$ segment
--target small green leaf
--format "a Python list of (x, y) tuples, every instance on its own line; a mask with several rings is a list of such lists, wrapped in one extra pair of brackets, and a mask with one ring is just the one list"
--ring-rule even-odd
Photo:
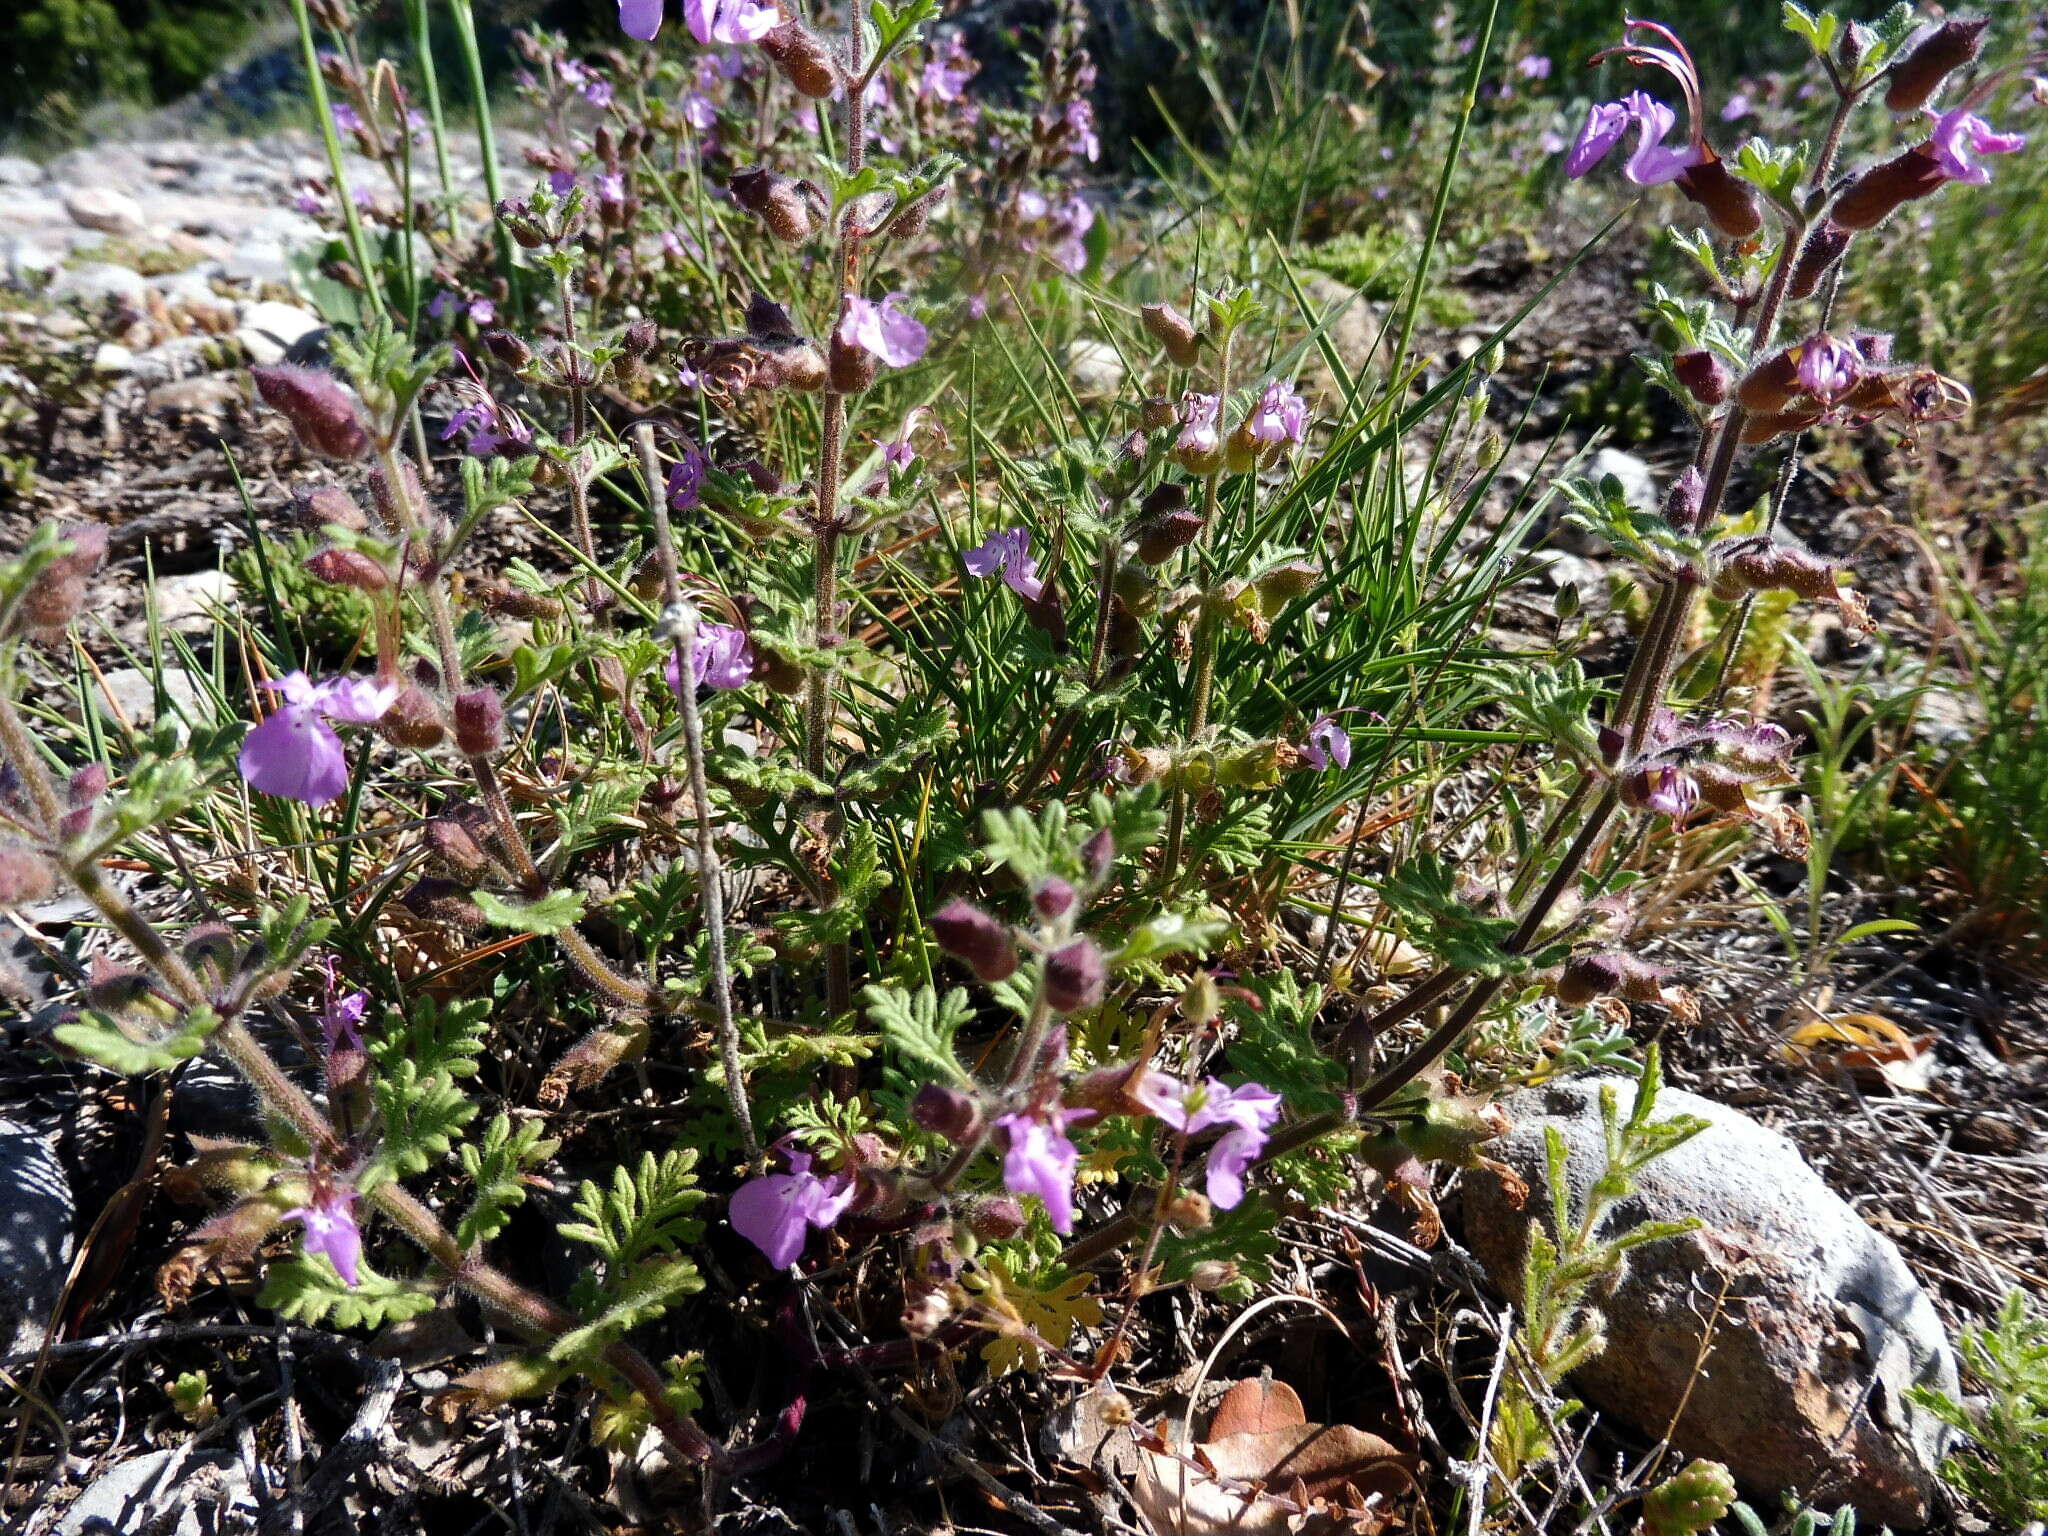
[(519, 902), (507, 900), (483, 891), (473, 892), (472, 900), (488, 921), (495, 925), (519, 932), (551, 936), (576, 923), (583, 916), (583, 899), (580, 893), (557, 889), (536, 902)]

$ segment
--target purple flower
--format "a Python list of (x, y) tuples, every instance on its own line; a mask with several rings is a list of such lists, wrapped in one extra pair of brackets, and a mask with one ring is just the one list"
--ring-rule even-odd
[(1092, 162), (1099, 159), (1101, 146), (1096, 129), (1092, 104), (1085, 100), (1077, 100), (1068, 104), (1063, 117), (1063, 125), (1070, 142), (1070, 152)]
[(298, 191), (294, 199), (294, 206), (300, 213), (310, 216), (315, 216), (323, 212), (325, 206), (324, 201), (316, 192), (309, 188)]
[(1698, 785), (1690, 775), (1675, 767), (1661, 766), (1643, 771), (1636, 789), (1644, 808), (1681, 821), (1692, 812), (1699, 799)]
[(346, 103), (333, 103), (331, 109), (331, 116), (336, 133), (350, 133), (361, 132), (364, 122), (354, 108)]
[(600, 174), (596, 179), (595, 186), (596, 194), (600, 202), (614, 205), (623, 203), (626, 194), (625, 181), (622, 172), (611, 171)]
[(1183, 398), (1180, 415), (1183, 427), (1176, 440), (1175, 449), (1178, 453), (1202, 456), (1211, 455), (1219, 451), (1221, 442), (1218, 424), (1220, 401), (1217, 395), (1190, 391)]
[(1278, 1093), (1252, 1082), (1234, 1090), (1213, 1076), (1196, 1085), (1186, 1085), (1160, 1072), (1148, 1072), (1131, 1092), (1136, 1099), (1168, 1125), (1189, 1136), (1219, 1125), (1227, 1128), (1211, 1149), (1205, 1171), (1207, 1196), (1218, 1209), (1232, 1209), (1243, 1200), (1245, 1174), (1261, 1154), (1283, 1105)]
[(904, 367), (922, 358), (929, 341), (927, 328), (899, 305), (905, 294), (894, 293), (877, 302), (856, 295), (849, 296), (837, 329), (837, 337), (844, 345), (861, 347), (892, 367)]
[(1632, 119), (1626, 102), (1597, 103), (1589, 109), (1587, 118), (1571, 145), (1566, 159), (1566, 175), (1574, 180), (1585, 176), (1598, 164), (1624, 135)]
[(1723, 123), (1733, 123), (1746, 116), (1751, 115), (1754, 110), (1753, 102), (1746, 92), (1739, 90), (1728, 98), (1719, 115)]
[(549, 172), (549, 187), (556, 196), (565, 197), (577, 186), (577, 179), (574, 173), (566, 170), (556, 169)]
[(1637, 90), (1625, 98), (1638, 130), (1637, 146), (1623, 170), (1627, 179), (1641, 186), (1657, 185), (1674, 180), (1705, 158), (1701, 148), (1690, 143), (1674, 149), (1660, 142), (1676, 123), (1675, 110)]
[(468, 318), (476, 325), (487, 326), (493, 323), (496, 317), (495, 303), (487, 298), (478, 298), (470, 302), (467, 308)]
[(1998, 133), (1982, 118), (1959, 107), (1936, 116), (1929, 142), (1935, 161), (1946, 178), (1976, 185), (1986, 184), (1991, 179), (1989, 170), (1975, 161), (1974, 156), (2017, 152), (2026, 145), (2026, 135), (2017, 133)]
[(1352, 745), (1348, 732), (1329, 715), (1323, 715), (1313, 722), (1298, 749), (1301, 758), (1317, 771), (1327, 769), (1333, 762), (1339, 770), (1348, 769), (1352, 753)]
[(1852, 389), (1863, 375), (1862, 359), (1852, 345), (1825, 332), (1800, 347), (1797, 376), (1801, 388), (1808, 394), (1825, 403), (1831, 404)]
[(453, 415), (440, 434), (440, 439), (445, 442), (461, 434), (465, 453), (473, 457), (491, 457), (507, 444), (521, 448), (530, 442), (530, 430), (516, 420), (501, 416), (493, 401), (483, 400), (465, 406)]
[(996, 1127), (1005, 1133), (1007, 1142), (1003, 1165), (1004, 1184), (1018, 1196), (1035, 1195), (1042, 1201), (1053, 1229), (1062, 1235), (1071, 1234), (1073, 1222), (1072, 1187), (1079, 1154), (1065, 1130), (1075, 1119), (1085, 1117), (1089, 1111), (1052, 1108), (1041, 1114), (1007, 1114), (996, 1119)]
[(666, 478), (666, 489), (670, 507), (676, 512), (687, 512), (701, 504), (701, 489), (709, 469), (708, 460), (695, 443), (685, 445), (681, 459), (669, 469)]
[(681, 105), (683, 117), (687, 124), (700, 133), (707, 132), (716, 127), (718, 120), (717, 107), (710, 98), (696, 91), (685, 92)]
[(351, 1210), (358, 1195), (353, 1188), (316, 1181), (316, 1190), (312, 1204), (285, 1211), (283, 1219), (300, 1221), (303, 1227), (302, 1248), (307, 1255), (321, 1254), (327, 1257), (346, 1285), (354, 1287), (360, 1283), (361, 1232)]
[(730, 46), (755, 43), (780, 23), (782, 19), (774, 4), (758, 4), (751, 0), (683, 0), (684, 21), (700, 45), (708, 46), (715, 42)]
[(369, 995), (362, 990), (337, 997), (331, 997), (321, 1013), (319, 1021), (326, 1050), (331, 1054), (338, 1048), (361, 1052), (365, 1048), (361, 1027), (369, 1002)]
[(986, 578), (1000, 572), (1006, 584), (1027, 601), (1038, 602), (1043, 594), (1044, 582), (1037, 574), (1037, 562), (1030, 552), (1030, 534), (1024, 526), (1015, 526), (992, 534), (979, 545), (962, 556), (969, 573), (978, 578)]
[(326, 722), (328, 718), (355, 724), (372, 724), (387, 711), (399, 691), (394, 686), (351, 677), (332, 678), (316, 684), (299, 670), (263, 686), (284, 696), (282, 705), (247, 735), (239, 756), (239, 770), (246, 781), (259, 791), (319, 806), (338, 798), (348, 787), (347, 761), (337, 734)]
[(1299, 444), (1303, 440), (1306, 422), (1306, 404), (1301, 396), (1288, 390), (1282, 383), (1275, 381), (1265, 387), (1246, 421), (1246, 432), (1256, 442), (1266, 446), (1287, 443)]
[(451, 290), (443, 289), (436, 294), (427, 307), (427, 315), (436, 322), (446, 320), (452, 307), (457, 301), (457, 297)]
[(949, 103), (961, 100), (973, 75), (978, 72), (979, 65), (968, 50), (962, 34), (956, 31), (950, 34), (944, 47), (933, 52), (927, 61), (919, 81), (918, 92), (921, 97)]
[(621, 28), (630, 36), (641, 41), (651, 41), (656, 37), (662, 23), (665, 0), (618, 0), (618, 18)]
[[(751, 681), (754, 656), (747, 634), (736, 627), (714, 623), (700, 623), (697, 628), (692, 653), (692, 673), (694, 686), (727, 691), (745, 686)], [(678, 660), (672, 649), (665, 668), (665, 675), (671, 689), (680, 695), (681, 684)]]
[(1548, 79), (1552, 71), (1552, 61), (1546, 56), (1538, 54), (1531, 54), (1518, 61), (1516, 65), (1517, 73), (1526, 79), (1539, 81)]
[(822, 1177), (811, 1172), (811, 1154), (795, 1150), (788, 1154), (790, 1172), (758, 1176), (742, 1184), (730, 1198), (727, 1217), (734, 1230), (760, 1250), (775, 1269), (786, 1269), (801, 1254), (810, 1228), (827, 1229), (845, 1212), (855, 1195), (853, 1181), (843, 1174)]
[(608, 107), (612, 103), (614, 92), (610, 81), (593, 75), (580, 86), (580, 93), (589, 104), (600, 109)]

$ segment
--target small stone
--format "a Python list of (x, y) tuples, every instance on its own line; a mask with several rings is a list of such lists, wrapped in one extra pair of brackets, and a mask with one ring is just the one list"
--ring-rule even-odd
[(41, 183), (43, 176), (43, 169), (33, 161), (20, 156), (0, 156), (0, 186), (13, 187), (33, 187)]
[(27, 237), (17, 235), (8, 238), (5, 245), (5, 280), (11, 287), (33, 290), (46, 286), (61, 264), (61, 254)]
[(90, 328), (78, 315), (70, 311), (54, 311), (43, 318), (39, 326), (44, 334), (56, 340), (73, 340), (88, 334)]
[(211, 569), (182, 575), (162, 577), (155, 584), (155, 602), (159, 625), (183, 633), (204, 633), (212, 628), (217, 613), (232, 609), (235, 593), (234, 579), (225, 570)]
[(241, 396), (240, 390), (228, 379), (217, 376), (205, 376), (160, 384), (150, 390), (146, 398), (146, 409), (157, 414), (216, 416), (225, 414)]
[(136, 356), (128, 347), (112, 342), (106, 342), (99, 345), (93, 358), (93, 367), (96, 372), (112, 375), (124, 375), (133, 371)]
[(237, 344), (224, 337), (195, 335), (178, 337), (136, 354), (133, 375), (147, 384), (164, 384), (206, 373), (217, 367), (232, 365), (238, 358)]
[[(108, 701), (137, 730), (145, 729), (157, 721), (156, 682), (150, 673), (131, 667), (105, 670), (102, 678), (104, 693), (97, 689), (91, 692), (96, 706), (112, 724), (113, 714)], [(203, 694), (199, 684), (181, 668), (166, 666), (162, 673), (164, 692), (175, 715), (180, 709), (191, 719), (204, 719), (210, 716), (210, 706), (202, 702)]]
[(1068, 375), (1076, 395), (1084, 400), (1113, 398), (1120, 392), (1126, 375), (1122, 359), (1113, 345), (1103, 340), (1083, 339), (1071, 344), (1067, 356)]
[(247, 350), (250, 360), (258, 366), (270, 366), (283, 361), (292, 347), (305, 337), (323, 328), (323, 322), (316, 316), (298, 307), (273, 301), (254, 304), (242, 317), (235, 335)]
[(72, 189), (64, 196), (64, 206), (71, 219), (82, 227), (118, 236), (135, 236), (146, 232), (147, 224), (141, 205), (125, 193), (103, 186), (85, 186)]
[(65, 1282), (73, 1247), (74, 1201), (63, 1166), (48, 1138), (18, 1121), (0, 1119), (0, 1219), (0, 1337), (14, 1354), (39, 1347)]
[(75, 299), (91, 304), (117, 299), (141, 301), (147, 289), (147, 282), (132, 269), (108, 262), (88, 262), (62, 270), (50, 287), (50, 296), (55, 299)]
[(1655, 512), (1660, 504), (1654, 473), (1649, 465), (1639, 457), (1613, 448), (1603, 448), (1594, 455), (1588, 471), (1596, 485), (1606, 476), (1613, 475), (1621, 484), (1624, 496), (1629, 505), (1639, 511)]
[[(1642, 1246), (1597, 1296), (1607, 1347), (1570, 1377), (1573, 1392), (1653, 1439), (1669, 1431), (1678, 1454), (1722, 1460), (1751, 1494), (1774, 1499), (1782, 1489), (1826, 1486), (1830, 1504), (1852, 1504), (1870, 1523), (1915, 1530), (1926, 1523), (1949, 1433), (1907, 1395), (1917, 1385), (1958, 1393), (1955, 1363), (1938, 1315), (1893, 1243), (1869, 1227), (1815, 1172), (1788, 1139), (1729, 1107), (1670, 1087), (1657, 1097), (1656, 1116), (1700, 1115), (1710, 1126), (1639, 1173), (1635, 1191), (1607, 1217), (1610, 1234), (1650, 1221), (1699, 1219), (1700, 1230)], [(1499, 1291), (1518, 1297), (1530, 1222), (1549, 1209), (1545, 1132), (1556, 1131), (1568, 1149), (1569, 1202), (1576, 1211), (1605, 1163), (1598, 1093), (1612, 1086), (1626, 1116), (1637, 1085), (1631, 1079), (1578, 1077), (1517, 1093), (1502, 1102), (1514, 1128), (1487, 1148), (1531, 1186), (1522, 1207), (1510, 1206), (1498, 1177), (1482, 1171), (1464, 1185), (1466, 1239)], [(1719, 1319), (1705, 1353), (1701, 1337), (1709, 1314)]]

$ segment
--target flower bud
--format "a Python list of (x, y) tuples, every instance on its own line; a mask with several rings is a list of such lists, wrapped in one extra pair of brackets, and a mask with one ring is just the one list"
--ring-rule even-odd
[(628, 325), (622, 337), (622, 346), (627, 355), (636, 359), (643, 360), (654, 354), (659, 341), (659, 329), (655, 321), (649, 318), (642, 318)]
[(1827, 274), (1842, 257), (1852, 238), (1851, 232), (1831, 220), (1825, 220), (1808, 235), (1799, 252), (1789, 282), (1788, 297), (1802, 301), (1814, 294)]
[(518, 335), (508, 330), (495, 329), (484, 332), (480, 339), (484, 347), (498, 362), (516, 372), (523, 371), (531, 365), (534, 355), (530, 346)]
[(1173, 401), (1164, 397), (1148, 397), (1140, 403), (1140, 424), (1149, 433), (1173, 428), (1178, 422), (1178, 407)]
[(220, 923), (202, 923), (188, 930), (180, 942), (179, 951), (187, 962), (196, 967), (212, 970), (223, 979), (234, 966), (238, 946), (232, 930)]
[(837, 60), (824, 42), (800, 22), (790, 19), (773, 28), (759, 40), (760, 48), (801, 95), (817, 100), (831, 97), (839, 89), (841, 74)]
[(1754, 413), (1779, 412), (1801, 392), (1796, 351), (1790, 347), (1781, 349), (1753, 366), (1737, 387), (1736, 400), (1745, 410)]
[(1920, 39), (1892, 69), (1885, 97), (1885, 106), (1895, 113), (1916, 112), (1926, 105), (1949, 75), (1975, 61), (1981, 49), (1989, 21), (1986, 17), (1950, 17)]
[(1948, 178), (1932, 154), (1917, 145), (1861, 173), (1830, 205), (1827, 218), (1835, 225), (1850, 232), (1874, 228), (1904, 203), (1928, 196), (1939, 189)]
[(1314, 587), (1320, 574), (1317, 567), (1305, 561), (1291, 561), (1274, 567), (1254, 578), (1252, 585), (1259, 599), (1263, 611), (1270, 615), (1275, 614), (1287, 603), (1307, 595)]
[(956, 1145), (966, 1144), (978, 1134), (983, 1119), (977, 1099), (961, 1090), (936, 1083), (930, 1083), (921, 1088), (910, 1104), (910, 1116), (920, 1128), (943, 1137)]
[(1136, 555), (1139, 560), (1149, 565), (1159, 565), (1197, 539), (1205, 525), (1203, 518), (1193, 510), (1183, 509), (1141, 524), (1136, 530)]
[(1750, 591), (1783, 590), (1811, 600), (1834, 599), (1838, 594), (1837, 582), (1838, 568), (1835, 563), (1797, 545), (1777, 541), (1766, 534), (1729, 541), (1717, 549), (1720, 565), (1713, 591), (1724, 600)]
[(1177, 1191), (1162, 1213), (1167, 1224), (1175, 1233), (1182, 1235), (1207, 1229), (1213, 1224), (1213, 1209), (1211, 1201), (1202, 1193), (1184, 1188)]
[(843, 341), (835, 330), (829, 348), (828, 375), (832, 392), (844, 395), (863, 394), (874, 384), (880, 362), (868, 349)]
[(1719, 158), (1710, 158), (1689, 168), (1676, 179), (1680, 191), (1704, 208), (1710, 220), (1721, 233), (1733, 239), (1746, 239), (1760, 231), (1763, 221), (1761, 202), (1755, 189), (1729, 172)]
[(1679, 352), (1672, 359), (1673, 372), (1677, 379), (1696, 400), (1708, 405), (1717, 405), (1726, 399), (1730, 384), (1728, 368), (1711, 352), (1703, 348)]
[(380, 592), (391, 586), (390, 574), (381, 563), (361, 551), (336, 546), (320, 550), (306, 560), (305, 569), (318, 580), (333, 585), (348, 587), (365, 592)]
[(1675, 529), (1691, 531), (1698, 522), (1704, 498), (1705, 480), (1697, 465), (1690, 465), (1674, 482), (1668, 493), (1662, 510), (1665, 518)]
[(1200, 1292), (1215, 1292), (1237, 1280), (1239, 1273), (1237, 1263), (1229, 1260), (1205, 1259), (1194, 1263), (1189, 1271), (1188, 1283), (1191, 1289)]
[(444, 878), (422, 877), (398, 900), (405, 909), (428, 921), (466, 932), (473, 932), (485, 926), (484, 915), (464, 886)]
[(1047, 921), (1057, 921), (1073, 909), (1078, 895), (1071, 884), (1057, 876), (1048, 876), (1037, 884), (1032, 895), (1033, 905), (1038, 914)]
[(73, 524), (60, 526), (59, 532), (71, 548), (51, 560), (21, 594), (16, 612), (19, 624), (33, 634), (59, 635), (82, 611), (88, 595), (87, 577), (102, 561), (108, 546), (108, 531), (100, 525)]
[(395, 745), (420, 750), (436, 747), (446, 738), (446, 727), (441, 710), (430, 696), (416, 684), (406, 683), (376, 725), (377, 732)]
[(1105, 826), (1089, 837), (1082, 846), (1081, 855), (1091, 883), (1099, 886), (1107, 878), (1114, 864), (1115, 848), (1113, 833)]
[(1554, 989), (1557, 1000), (1567, 1007), (1582, 1007), (1598, 997), (1611, 993), (1620, 984), (1621, 970), (1615, 956), (1609, 952), (1574, 957), (1563, 967)]
[(251, 369), (261, 399), (288, 418), (302, 446), (318, 456), (347, 461), (362, 458), (370, 451), (370, 439), (353, 396), (330, 374), (292, 364)]
[(966, 1219), (970, 1232), (983, 1241), (1000, 1241), (1017, 1236), (1025, 1229), (1026, 1219), (1022, 1208), (1015, 1199), (1004, 1196), (979, 1200), (969, 1208)]
[(495, 213), (516, 242), (524, 249), (538, 249), (548, 244), (548, 235), (541, 223), (532, 215), (530, 207), (524, 199), (504, 199), (495, 204)]
[(1200, 360), (1200, 338), (1191, 321), (1170, 303), (1144, 305), (1140, 312), (1144, 328), (1164, 349), (1172, 363), (1183, 368), (1194, 367)]
[(956, 899), (931, 916), (930, 926), (940, 950), (968, 964), (980, 980), (989, 984), (1006, 979), (1017, 970), (1019, 962), (1011, 930), (964, 899)]
[(469, 885), (479, 884), (491, 876), (495, 867), (486, 845), (486, 815), (480, 806), (465, 804), (456, 807), (448, 814), (429, 818), (423, 829), (425, 843), (434, 859), (454, 878)]
[(1093, 941), (1083, 936), (1052, 952), (1046, 959), (1044, 977), (1045, 997), (1054, 1011), (1061, 1014), (1071, 1014), (1093, 1008), (1102, 1002), (1107, 980), (1107, 966), (1102, 954)]
[(55, 888), (55, 871), (49, 860), (26, 845), (14, 844), (0, 847), (0, 909), (30, 904), (47, 898)]
[(504, 708), (502, 700), (494, 688), (480, 687), (461, 692), (453, 701), (456, 745), (466, 756), (485, 756), (500, 749), (504, 743)]
[(298, 493), (293, 502), (292, 513), (302, 526), (316, 532), (330, 525), (354, 532), (366, 531), (370, 525), (368, 519), (354, 499), (339, 486), (327, 485)]
[(734, 172), (728, 179), (727, 186), (740, 206), (758, 216), (776, 238), (787, 244), (796, 245), (811, 238), (817, 230), (812, 208), (796, 180), (761, 167), (754, 167)]
[(466, 592), (488, 611), (516, 619), (531, 620), (554, 619), (561, 617), (564, 609), (559, 601), (545, 594), (533, 592), (508, 582), (486, 577), (473, 577), (466, 584)]

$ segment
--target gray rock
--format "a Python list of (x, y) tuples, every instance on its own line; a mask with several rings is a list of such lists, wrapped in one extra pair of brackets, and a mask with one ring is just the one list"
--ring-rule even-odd
[(76, 313), (65, 310), (58, 310), (46, 315), (41, 322), (40, 327), (44, 334), (59, 341), (74, 340), (89, 334), (90, 328)]
[(117, 236), (135, 236), (144, 233), (148, 226), (141, 204), (125, 193), (105, 186), (74, 186), (64, 195), (64, 207), (70, 218), (81, 227)]
[(230, 361), (235, 355), (233, 344), (221, 338), (203, 335), (179, 336), (135, 355), (131, 373), (145, 384), (166, 384), (207, 373), (219, 362)]
[[(1924, 1526), (1948, 1433), (1904, 1396), (1916, 1384), (1957, 1391), (1954, 1359), (1934, 1308), (1891, 1241), (1872, 1230), (1817, 1175), (1790, 1141), (1736, 1111), (1684, 1091), (1666, 1089), (1657, 1102), (1659, 1117), (1693, 1113), (1709, 1120), (1710, 1128), (1644, 1170), (1634, 1194), (1608, 1218), (1614, 1230), (1653, 1220), (1699, 1218), (1701, 1230), (1638, 1249), (1599, 1306), (1605, 1320), (1606, 1349), (1572, 1376), (1572, 1390), (1651, 1439), (1663, 1434), (1690, 1389), (1673, 1436), (1678, 1453), (1724, 1460), (1744, 1487), (1762, 1498), (1799, 1488), (1825, 1508), (1848, 1503), (1867, 1519), (1903, 1529)], [(1517, 1295), (1529, 1221), (1548, 1208), (1544, 1129), (1556, 1129), (1570, 1150), (1567, 1177), (1575, 1207), (1604, 1163), (1597, 1095), (1603, 1081), (1616, 1087), (1625, 1114), (1636, 1085), (1629, 1079), (1576, 1078), (1519, 1093), (1504, 1102), (1515, 1128), (1489, 1149), (1531, 1185), (1524, 1209), (1511, 1207), (1497, 1177), (1482, 1172), (1468, 1180), (1464, 1200), (1467, 1240), (1503, 1294)], [(1703, 1327), (1721, 1297), (1710, 1349), (1700, 1367)]]
[(47, 1137), (12, 1120), (0, 1120), (0, 1340), (7, 1340), (7, 1353), (19, 1353), (39, 1346), (65, 1282), (73, 1249), (74, 1202), (65, 1171)]
[[(1368, 375), (1376, 361), (1380, 361), (1384, 319), (1379, 306), (1360, 292), (1327, 273), (1310, 273), (1302, 283), (1307, 306), (1304, 322), (1321, 327), (1322, 337), (1351, 376)], [(1312, 343), (1301, 366), (1304, 392), (1320, 398), (1327, 409), (1342, 404), (1344, 390), (1319, 347)]]
[(51, 1536), (125, 1536), (146, 1531), (164, 1536), (199, 1536), (203, 1533), (253, 1529), (258, 1510), (245, 1471), (229, 1454), (219, 1451), (197, 1451), (189, 1444), (145, 1453), (121, 1463), (94, 1480), (64, 1512)]
[(87, 303), (99, 303), (111, 299), (141, 300), (147, 289), (147, 283), (139, 274), (126, 267), (106, 262), (88, 262), (60, 271), (50, 288), (50, 297), (57, 299), (74, 299)]
[(281, 362), (294, 344), (324, 326), (319, 317), (299, 307), (278, 302), (263, 302), (252, 305), (242, 317), (234, 336), (247, 350), (251, 361), (261, 367)]
[(1120, 392), (1125, 378), (1124, 364), (1116, 348), (1107, 341), (1085, 338), (1072, 343), (1067, 354), (1068, 377), (1076, 395), (1083, 400), (1113, 398)]
[(1631, 506), (1641, 511), (1654, 512), (1660, 505), (1654, 472), (1646, 462), (1631, 454), (1612, 448), (1603, 448), (1596, 452), (1588, 468), (1588, 473), (1596, 484), (1605, 476), (1612, 475), (1620, 482), (1626, 499)]
[(33, 161), (20, 156), (6, 155), (0, 157), (0, 186), (15, 187), (31, 187), (41, 184), (44, 174), (42, 168)]
[(45, 287), (61, 264), (61, 255), (48, 244), (39, 242), (25, 235), (10, 235), (5, 242), (4, 273), (6, 282), (13, 287), (33, 290)]
[(210, 569), (180, 575), (160, 577), (155, 585), (155, 604), (160, 627), (184, 633), (204, 633), (213, 627), (215, 613), (233, 608), (235, 592), (233, 578), (223, 569)]
[(153, 413), (172, 415), (223, 416), (241, 396), (241, 390), (230, 380), (220, 376), (203, 376), (159, 384), (151, 389), (146, 398), (146, 408)]
[(135, 355), (129, 348), (113, 342), (103, 342), (97, 347), (93, 360), (93, 367), (96, 372), (109, 375), (124, 375), (133, 371)]
[(54, 158), (46, 168), (46, 175), (53, 184), (62, 187), (107, 187), (130, 193), (151, 186), (153, 181), (147, 160), (132, 147), (113, 143), (102, 143), (69, 151)]
[[(95, 689), (92, 696), (98, 708), (112, 720), (108, 708), (108, 697), (131, 725), (141, 731), (157, 719), (156, 684), (150, 673), (133, 666), (106, 670), (103, 675), (105, 696)], [(164, 692), (175, 713), (181, 706), (186, 717), (203, 718), (209, 711), (198, 683), (183, 668), (164, 666), (162, 673)]]

